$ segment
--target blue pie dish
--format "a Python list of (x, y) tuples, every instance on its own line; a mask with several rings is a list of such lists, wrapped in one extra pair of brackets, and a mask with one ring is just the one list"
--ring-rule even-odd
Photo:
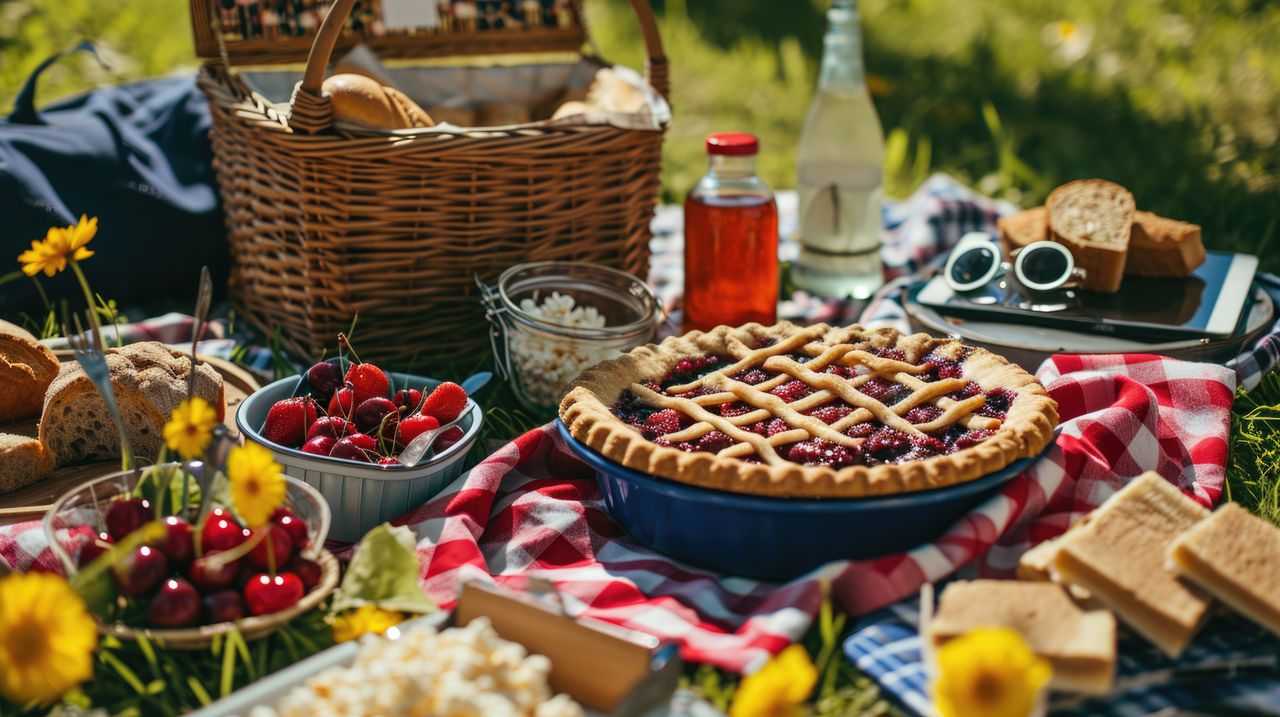
[(1007, 482), (1034, 463), (1040, 456), (1019, 460), (1003, 470), (959, 485), (897, 495), (850, 499), (788, 499), (732, 493), (683, 484), (630, 469), (608, 459), (571, 436), (566, 426), (557, 418), (556, 427), (569, 449), (593, 469), (601, 488), (605, 507), (613, 521), (640, 543), (686, 563), (722, 573), (772, 581), (790, 580), (829, 562), (839, 560), (865, 560), (898, 553), (932, 541), (948, 529), (954, 522), (997, 492)]

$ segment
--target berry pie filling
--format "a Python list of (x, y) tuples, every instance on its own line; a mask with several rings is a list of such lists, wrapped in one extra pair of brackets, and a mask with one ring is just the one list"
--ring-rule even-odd
[(990, 438), (1003, 422), (1017, 394), (1006, 387), (987, 390), (964, 375), (968, 350), (953, 343), (914, 359), (898, 348), (874, 349), (864, 344), (814, 346), (770, 339), (757, 341), (754, 349), (744, 346), (743, 358), (715, 355), (680, 358), (661, 380), (633, 383), (610, 408), (613, 414), (655, 444), (685, 452), (706, 452), (754, 463), (839, 467), (901, 463), (954, 453)]

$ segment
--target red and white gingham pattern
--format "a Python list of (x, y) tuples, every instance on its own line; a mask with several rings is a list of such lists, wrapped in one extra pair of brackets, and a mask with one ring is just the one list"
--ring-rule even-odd
[[(916, 592), (923, 582), (937, 580), (972, 562), (982, 574), (1008, 575), (1028, 545), (1065, 530), (1072, 520), (1102, 502), (1132, 476), (1153, 468), (1205, 505), (1212, 505), (1221, 493), (1227, 456), (1227, 431), (1236, 375), (1228, 368), (1143, 355), (1121, 356), (1056, 356), (1038, 374), (1061, 408), (1061, 436), (1045, 459), (1006, 485), (1001, 492), (955, 524), (939, 540), (906, 553), (870, 561), (830, 564), (784, 586), (722, 576), (680, 564), (630, 541), (604, 514), (597, 486), (588, 468), (567, 452), (550, 425), (525, 434), (494, 454), (441, 494), (399, 522), (412, 526), (418, 536), (424, 588), (443, 606), (451, 606), (460, 579), (479, 576), (518, 590), (529, 576), (555, 582), (571, 615), (583, 614), (682, 643), (684, 657), (740, 671), (802, 636), (820, 605), (823, 581), (846, 609), (857, 614), (882, 607)], [(18, 569), (57, 569), (36, 522), (0, 529), (0, 555)]]

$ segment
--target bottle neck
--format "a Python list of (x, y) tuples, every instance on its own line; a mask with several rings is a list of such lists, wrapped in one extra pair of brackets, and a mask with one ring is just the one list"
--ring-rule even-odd
[(824, 50), (819, 78), (819, 89), (863, 90), (866, 86), (859, 12), (855, 0), (833, 0), (833, 5), (827, 14), (828, 29), (824, 39)]
[(746, 178), (755, 176), (755, 155), (715, 155), (709, 155), (708, 173), (720, 179)]

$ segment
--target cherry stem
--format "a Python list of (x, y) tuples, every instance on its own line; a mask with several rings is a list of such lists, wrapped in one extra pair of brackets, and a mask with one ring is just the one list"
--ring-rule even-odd
[(380, 422), (378, 430), (378, 436), (379, 446), (384, 455), (389, 455), (390, 452), (387, 447), (385, 435), (385, 427), (388, 421), (392, 416), (396, 416), (397, 423), (392, 448), (394, 448), (394, 443), (399, 437), (399, 428), (398, 423), (399, 419), (398, 412), (404, 410), (404, 407), (399, 407), (396, 412), (389, 412), (383, 416)]
[(211, 566), (219, 568), (243, 557), (253, 550), (264, 538), (267, 531), (263, 530), (254, 530), (250, 538), (239, 545), (226, 551), (218, 552), (209, 558)]
[[(274, 551), (274, 540), (267, 539), (268, 574), (274, 577), (276, 573), (276, 561)], [(275, 529), (273, 524), (268, 523), (266, 527), (262, 532), (266, 534)]]
[(347, 351), (349, 351), (354, 358), (356, 363), (363, 363), (358, 353), (350, 342), (345, 333), (340, 332), (338, 336), (339, 347), (345, 347)]

